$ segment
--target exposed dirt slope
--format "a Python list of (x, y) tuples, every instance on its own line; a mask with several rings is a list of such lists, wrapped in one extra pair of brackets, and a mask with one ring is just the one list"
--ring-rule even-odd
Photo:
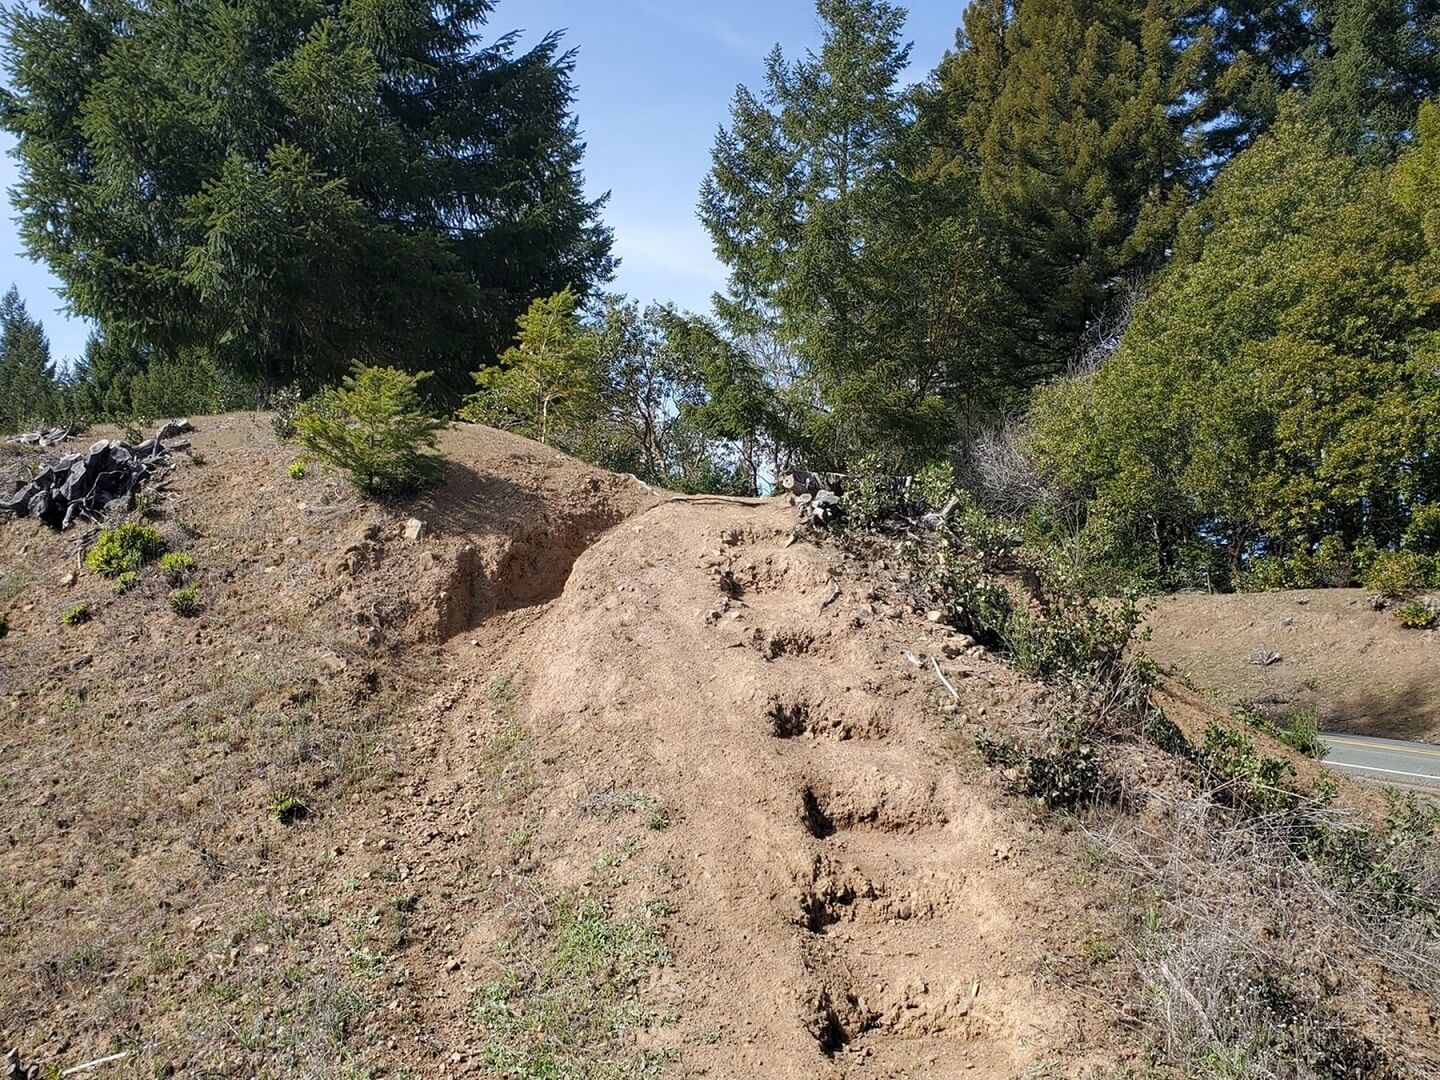
[[(518, 814), (535, 823), (534, 851), (561, 884), (584, 888), (612, 830), (586, 822), (583, 807), (606, 793), (643, 792), (669, 808), (672, 823), (632, 854), (648, 867), (631, 886), (656, 890), (676, 912), (669, 931), (675, 961), (666, 993), (677, 1022), (659, 1036), (697, 1076), (1008, 1076), (1044, 1060), (1066, 1062), (1066, 1076), (1083, 1067), (1103, 1018), (1088, 1017), (1079, 1000), (1040, 978), (1046, 964), (1063, 966), (1074, 949), (1076, 903), (1056, 897), (1053, 857), (1024, 824), (1001, 812), (940, 727), (938, 679), (917, 677), (904, 652), (939, 655), (939, 640), (902, 621), (858, 615), (865, 601), (835, 583), (836, 555), (806, 544), (786, 546), (794, 514), (785, 507), (702, 501), (666, 503), (609, 533), (578, 560), (568, 588), (552, 608), (530, 623), (480, 629), (498, 637), (529, 691), (519, 714), (540, 759), (555, 762), (558, 785), (537, 787)], [(996, 705), (1004, 673), (970, 665), (967, 701)], [(459, 799), (480, 763), (461, 755), (441, 782)], [(493, 941), (483, 921), (466, 938), (466, 955), (482, 965)]]
[[(1391, 612), (1372, 610), (1367, 594), (1359, 590), (1315, 590), (1299, 592), (1226, 595), (1186, 594), (1163, 597), (1149, 622), (1154, 634), (1146, 649), (1155, 659), (1225, 706), (1247, 701), (1275, 710), (1316, 707), (1327, 730), (1440, 742), (1440, 634), (1402, 629)], [(1259, 651), (1278, 653), (1282, 660), (1271, 666), (1257, 666), (1248, 660)]]
[[(1136, 912), (1079, 833), (1040, 824), (1031, 806), (1003, 794), (976, 756), (973, 733), (1034, 727), (1048, 693), (916, 612), (889, 591), (890, 568), (792, 534), (793, 512), (776, 502), (672, 498), (496, 431), (458, 427), (444, 435), (451, 476), (432, 496), (385, 506), (364, 502), (318, 470), (295, 482), (264, 417), (199, 420), (198, 460), (177, 470), (158, 524), (199, 562), (200, 618), (175, 616), (154, 569), (125, 596), (75, 566), (75, 541), (22, 522), (0, 522), (0, 609), (12, 614), (0, 664), (0, 1041), (60, 1067), (126, 1052), (92, 1076), (399, 1077), (466, 1076), (973, 1077), (1110, 1075), (1133, 1056), (1133, 973), (1115, 959)], [(1165, 783), (1163, 754), (1134, 748), (1144, 767)], [(84, 600), (91, 622), (62, 627), (59, 615)], [(418, 544), (402, 534), (411, 515), (428, 525)], [(957, 688), (952, 702), (931, 661)]]

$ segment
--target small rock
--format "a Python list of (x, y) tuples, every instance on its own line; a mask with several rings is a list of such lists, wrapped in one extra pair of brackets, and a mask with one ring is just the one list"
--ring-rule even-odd
[(419, 542), (424, 536), (426, 532), (426, 526), (424, 522), (416, 518), (412, 518), (407, 520), (404, 526), (404, 537), (407, 541), (414, 542)]

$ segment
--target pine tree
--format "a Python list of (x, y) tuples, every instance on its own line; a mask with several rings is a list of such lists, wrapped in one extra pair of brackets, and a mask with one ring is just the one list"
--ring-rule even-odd
[(730, 126), (719, 131), (701, 198), (701, 213), (719, 256), (731, 269), (728, 294), (717, 299), (717, 310), (734, 338), (772, 340), (795, 355), (799, 380), (787, 395), (790, 404), (809, 400), (798, 441), (807, 447), (811, 464), (841, 463), (863, 450), (896, 460), (944, 442), (957, 404), (975, 391), (973, 359), (986, 343), (982, 328), (1001, 324), (987, 306), (994, 277), (987, 259), (975, 257), (981, 245), (969, 207), (946, 201), (956, 190), (916, 177), (913, 105), (898, 81), (909, 60), (910, 48), (901, 41), (904, 11), (880, 0), (822, 0), (816, 5), (822, 25), (821, 48), (792, 63), (777, 46), (767, 62), (764, 91), (737, 90)]
[(24, 426), (54, 420), (60, 404), (60, 388), (51, 358), (49, 344), (41, 325), (30, 316), (17, 288), (12, 286), (0, 301), (0, 431), (13, 432)]
[(1314, 67), (1308, 106), (1311, 112), (1329, 124), (1345, 144), (1364, 152), (1387, 154), (1406, 145), (1414, 130), (1419, 106), (1440, 94), (1440, 5), (1431, 0), (1328, 0), (1320, 6), (1319, 20), (1325, 29), (1326, 44)]
[(1308, 110), (1334, 130), (1347, 149), (1390, 156), (1411, 137), (1419, 104), (1440, 94), (1440, 6), (1429, 0), (1240, 0), (1227, 5), (1194, 5), (1180, 10), (1178, 42), (1204, 44), (1208, 50), (1193, 105), (1194, 130), (1213, 166), (1221, 165), (1265, 130), (1275, 118), (1281, 98), (1292, 91), (1309, 95)]
[(1033, 356), (1057, 367), (1074, 354), (1088, 327), (1101, 316), (1128, 278), (1147, 274), (1160, 265), (1185, 206), (1197, 163), (1186, 133), (1193, 120), (1186, 102), (1202, 67), (1204, 47), (1177, 48), (1178, 25), (1162, 0), (1136, 5), (1110, 0), (988, 0), (968, 8), (955, 52), (945, 59), (924, 102), (927, 129), (943, 140), (951, 169), (974, 171), (985, 203), (998, 219), (1011, 250), (1010, 278), (1027, 314), (1022, 325)]
[(440, 4), (313, 0), (46, 0), (4, 15), (11, 86), (3, 122), (19, 139), (18, 204), (26, 247), (51, 265), (76, 311), (97, 321), (105, 337), (152, 358), (199, 356), (266, 383), (331, 380), (357, 360), (437, 369), (442, 391), (502, 350), (516, 318), (532, 300), (573, 286), (581, 295), (609, 277), (611, 235), (598, 219), (601, 203), (584, 198), (579, 166), (583, 149), (572, 114), (572, 60), (553, 35), (522, 53), (513, 34), (481, 40), (494, 0)]
[(582, 326), (578, 311), (578, 298), (573, 291), (568, 290), (535, 301), (519, 319), (516, 343), (502, 355), (498, 366), (483, 369), (474, 375), (478, 389), (461, 411), (464, 419), (514, 430), (548, 445), (555, 444), (572, 450), (585, 429), (597, 420), (601, 387), (598, 348), (594, 334)]

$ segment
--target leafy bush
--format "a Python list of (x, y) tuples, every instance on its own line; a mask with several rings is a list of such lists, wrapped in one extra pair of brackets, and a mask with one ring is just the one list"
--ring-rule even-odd
[(1390, 598), (1403, 598), (1428, 587), (1435, 582), (1437, 573), (1437, 560), (1433, 557), (1407, 550), (1381, 552), (1373, 560), (1363, 576), (1362, 583), (1366, 589)]
[(422, 413), (418, 386), (430, 373), (412, 375), (396, 369), (359, 366), (336, 388), (331, 388), (304, 406), (295, 419), (299, 439), (310, 453), (347, 473), (353, 484), (367, 495), (422, 489), (437, 482), (443, 473), (443, 458), (435, 452), (436, 434), (445, 424)]
[(114, 578), (114, 590), (116, 594), (124, 595), (140, 584), (140, 575), (138, 571), (125, 571)]
[(863, 457), (854, 463), (845, 485), (843, 505), (848, 523), (860, 529), (876, 528), (899, 516), (904, 508), (901, 485), (893, 476), (886, 476), (879, 460), (872, 457)]
[(1345, 588), (1353, 584), (1356, 576), (1356, 561), (1342, 537), (1329, 535), (1321, 541), (1314, 551), (1303, 550), (1283, 557), (1275, 554), (1261, 556), (1251, 561), (1242, 579), (1242, 590), (1251, 593), (1273, 591), (1324, 588)]
[(169, 604), (173, 612), (182, 617), (191, 617), (199, 613), (198, 586), (193, 583), (170, 592), (168, 599)]
[(977, 736), (977, 748), (991, 767), (1000, 769), (1010, 789), (1021, 796), (1038, 798), (1048, 809), (1070, 809), (1097, 801), (1103, 793), (1102, 772), (1096, 760), (1094, 749), (1071, 732), (1058, 736), (1042, 748), (1025, 747), (1014, 739), (983, 734)]
[(1313, 578), (1319, 588), (1346, 588), (1354, 584), (1356, 573), (1355, 562), (1342, 536), (1330, 535), (1321, 541), (1311, 559)]
[(123, 574), (135, 572), (164, 553), (167, 546), (156, 528), (130, 523), (124, 523), (100, 533), (85, 559), (87, 567), (93, 572), (103, 577), (116, 578)]
[(1432, 504), (1420, 508), (1414, 514), (1402, 540), (1402, 549), (1430, 556), (1440, 556), (1440, 504)]
[(1430, 606), (1425, 602), (1416, 600), (1406, 604), (1397, 610), (1396, 615), (1398, 621), (1404, 629), (1425, 630), (1433, 628), (1440, 622), (1440, 612)]
[(1433, 922), (1440, 910), (1435, 887), (1435, 835), (1440, 823), (1440, 809), (1412, 794), (1390, 789), (1385, 793), (1389, 804), (1383, 829), (1349, 823), (1318, 820), (1309, 823), (1304, 845), (1305, 855), (1324, 866), (1331, 876), (1352, 892), (1361, 893), (1387, 913), (1420, 916)]
[[(952, 536), (945, 537), (931, 550), (910, 549), (910, 559), (918, 579), (950, 624), (991, 645), (1004, 649), (1021, 672), (1041, 678), (1078, 677), (1103, 683), (1113, 680), (1125, 665), (1125, 654), (1144, 618), (1134, 600), (1103, 598), (1089, 589), (1086, 581), (1055, 561), (1031, 554), (1016, 563), (1019, 534), (1007, 523), (994, 520), (973, 507), (962, 513)], [(1028, 579), (1036, 594), (1023, 598), (998, 575), (1007, 565)]]
[(1246, 705), (1236, 709), (1236, 716), (1251, 726), (1284, 743), (1302, 754), (1320, 761), (1328, 756), (1329, 748), (1319, 739), (1319, 717), (1316, 709), (1308, 707), (1294, 710), (1278, 725), (1252, 706)]
[(941, 462), (925, 467), (915, 476), (911, 486), (910, 497), (923, 510), (929, 512), (940, 512), (957, 493), (957, 483), (954, 467), (948, 462)]
[(1261, 754), (1245, 735), (1212, 721), (1206, 728), (1204, 744), (1195, 751), (1196, 762), (1209, 774), (1218, 794), (1233, 806), (1254, 813), (1265, 813), (1296, 810), (1301, 800), (1300, 793), (1294, 785), (1295, 771), (1288, 762)]
[(304, 398), (303, 393), (298, 386), (293, 384), (273, 391), (270, 400), (270, 405), (272, 412), (272, 427), (277, 437), (284, 442), (294, 438), (297, 432), (296, 420)]
[(1018, 607), (1012, 610), (1001, 631), (1001, 637), (1017, 668), (1025, 674), (1047, 679), (1063, 675), (1108, 673), (1119, 666), (1143, 619), (1138, 605), (1129, 599), (1110, 601), (1089, 598), (1078, 594), (1049, 594), (1049, 608), (1038, 610), (1032, 606)]
[(298, 459), (290, 464), (287, 468), (287, 476), (293, 480), (301, 480), (305, 478), (308, 472), (308, 466), (305, 459)]
[(70, 608), (62, 615), (61, 620), (64, 625), (72, 627), (81, 625), (90, 621), (92, 615), (88, 604), (80, 603)]
[(1319, 737), (1319, 714), (1314, 708), (1302, 708), (1291, 712), (1284, 725), (1280, 727), (1279, 738), (1283, 742), (1300, 753), (1317, 760), (1322, 760), (1328, 756), (1329, 750)]
[(160, 570), (173, 585), (181, 585), (194, 570), (197, 564), (193, 557), (184, 552), (172, 552), (165, 555), (160, 559), (159, 566)]

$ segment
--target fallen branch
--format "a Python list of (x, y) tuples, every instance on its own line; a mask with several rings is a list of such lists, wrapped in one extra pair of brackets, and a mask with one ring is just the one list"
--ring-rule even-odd
[(960, 696), (957, 690), (946, 677), (934, 657), (931, 657), (931, 664), (935, 673), (951, 696), (956, 703), (960, 703)]
[(107, 1064), (127, 1059), (133, 1055), (133, 1051), (124, 1051), (64, 1069), (60, 1074), (62, 1078), (91, 1070)]

